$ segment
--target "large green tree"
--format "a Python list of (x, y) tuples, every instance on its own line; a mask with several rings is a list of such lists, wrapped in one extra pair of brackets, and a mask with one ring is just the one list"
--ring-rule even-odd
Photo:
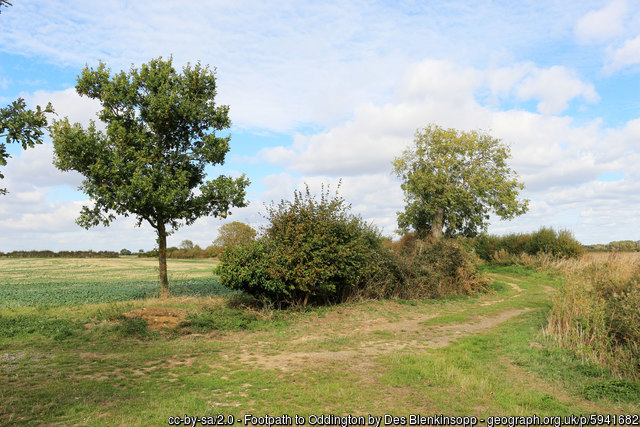
[[(0, 143), (0, 166), (6, 166), (7, 160), (10, 156), (7, 151), (6, 143), (18, 143), (22, 145), (23, 149), (42, 143), (42, 138), (44, 135), (44, 129), (48, 123), (45, 113), (54, 113), (53, 109), (50, 103), (43, 109), (37, 105), (35, 111), (27, 108), (24, 99), (19, 98), (6, 107), (0, 109), (0, 139), (5, 140)], [(6, 189), (0, 189), (0, 195), (7, 193)], [(0, 179), (5, 178), (0, 170)]]
[(230, 136), (219, 136), (215, 133), (229, 127), (228, 106), (216, 106), (214, 100), (216, 93), (215, 72), (206, 67), (186, 65), (180, 74), (174, 69), (171, 58), (166, 61), (159, 58), (127, 72), (122, 71), (113, 75), (103, 62), (95, 69), (86, 67), (78, 79), (76, 90), (81, 95), (99, 100), (103, 106), (97, 117), (107, 126), (105, 131), (99, 130), (93, 121), (86, 129), (79, 124), (71, 124), (67, 119), (56, 121), (50, 129), (54, 144), (55, 164), (62, 171), (74, 170), (86, 177), (80, 188), (90, 196), (91, 204), (83, 207), (77, 223), (86, 228), (102, 224), (106, 226), (119, 215), (134, 215), (139, 226), (144, 220), (157, 231), (160, 285), (163, 297), (168, 295), (166, 256), (166, 237), (181, 226), (192, 224), (197, 218), (208, 215), (226, 217), (230, 208), (245, 206), (245, 188), (250, 183), (244, 175), (238, 178), (222, 176), (206, 181), (205, 165), (222, 164), (229, 149)]
[(510, 154), (509, 147), (487, 133), (476, 131), (469, 132), (447, 129), (432, 124), (416, 132), (413, 145), (409, 147), (393, 162), (394, 172), (401, 180), (406, 202), (405, 210), (398, 213), (398, 226), (403, 232), (414, 231), (422, 238), (427, 237), (439, 239), (445, 234), (450, 236), (457, 235), (472, 236), (486, 229), (490, 213), (493, 212), (503, 219), (510, 219), (527, 211), (528, 201), (519, 199), (519, 191), (525, 187), (518, 179), (517, 175), (507, 164)]
[(254, 240), (257, 233), (252, 227), (242, 222), (235, 221), (221, 226), (218, 231), (218, 236), (214, 242), (214, 245), (224, 248), (231, 248), (247, 244)]

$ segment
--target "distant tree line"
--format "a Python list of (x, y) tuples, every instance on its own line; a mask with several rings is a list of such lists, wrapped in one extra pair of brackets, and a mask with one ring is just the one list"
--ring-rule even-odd
[(23, 258), (115, 258), (119, 257), (119, 253), (112, 251), (95, 251), (91, 250), (83, 251), (62, 251), (56, 252), (49, 250), (34, 250), (30, 251), (14, 251), (5, 253), (0, 251), (0, 257)]
[[(166, 250), (166, 257), (169, 259), (204, 259), (217, 257), (224, 250), (220, 247), (210, 245), (203, 249), (199, 245), (195, 245), (191, 248), (168, 247)], [(137, 253), (138, 257), (143, 258), (158, 258), (158, 249), (154, 248), (153, 250)]]
[[(236, 221), (222, 225), (218, 231), (219, 235), (213, 243), (204, 249), (190, 240), (183, 240), (178, 247), (173, 246), (166, 249), (167, 253), (167, 258), (182, 259), (202, 259), (219, 257), (225, 250), (248, 244), (254, 240), (257, 235), (257, 231), (250, 226), (241, 222)], [(138, 257), (158, 257), (158, 248), (146, 252), (142, 251), (138, 253)], [(119, 252), (124, 255), (123, 251)]]
[(613, 251), (628, 252), (640, 252), (640, 241), (623, 240), (621, 241), (613, 241), (609, 243), (605, 244), (601, 244), (585, 245), (585, 250), (592, 252), (609, 252)]

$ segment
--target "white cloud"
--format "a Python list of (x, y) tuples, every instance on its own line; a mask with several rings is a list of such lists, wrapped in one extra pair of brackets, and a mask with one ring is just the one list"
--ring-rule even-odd
[[(351, 202), (366, 216), (382, 223), (387, 233), (395, 229), (395, 212), (402, 209), (402, 200), (399, 184), (390, 178), (390, 163), (411, 141), (414, 130), (431, 122), (460, 129), (483, 128), (512, 147), (512, 164), (527, 186), (525, 196), (533, 199), (531, 214), (510, 223), (496, 222), (491, 230), (503, 232), (518, 229), (535, 229), (544, 224), (570, 228), (574, 225), (582, 238), (589, 235), (578, 213), (589, 206), (604, 202), (607, 192), (592, 194), (585, 189), (602, 184), (597, 181), (598, 174), (612, 170), (632, 171), (637, 158), (636, 149), (640, 136), (640, 119), (631, 121), (621, 129), (605, 129), (599, 119), (577, 125), (570, 117), (534, 113), (516, 109), (500, 111), (489, 105), (483, 105), (475, 96), (485, 88), (503, 97), (508, 97), (510, 93), (542, 100), (540, 109), (562, 110), (568, 101), (579, 95), (592, 102), (598, 98), (592, 85), (582, 82), (571, 72), (563, 67), (539, 68), (531, 64), (518, 64), (508, 69), (484, 71), (456, 66), (448, 61), (428, 61), (416, 66), (399, 89), (396, 102), (379, 106), (369, 103), (360, 106), (350, 121), (322, 132), (298, 138), (291, 146), (263, 150), (261, 158), (277, 162), (315, 182), (321, 180), (333, 182), (343, 176), (357, 191), (345, 191)], [(629, 184), (620, 181), (605, 184), (612, 194), (622, 195)], [(627, 200), (627, 204), (621, 203), (621, 211), (627, 214), (639, 205), (635, 200)], [(385, 206), (375, 213), (366, 209), (377, 204)], [(496, 84), (496, 74), (509, 81)], [(368, 198), (372, 193), (380, 197)]]
[[(378, 106), (368, 103), (357, 107), (353, 120), (325, 131), (307, 136), (298, 136), (292, 146), (263, 149), (261, 153), (262, 160), (286, 165), (292, 170), (306, 174), (325, 174), (341, 176), (351, 176), (367, 173), (390, 172), (390, 162), (409, 144), (416, 129), (433, 122), (445, 127), (465, 129), (479, 128), (496, 130), (495, 134), (514, 145), (514, 160), (526, 173), (548, 165), (565, 154), (560, 144), (567, 144), (571, 120), (565, 117), (547, 117), (519, 110), (497, 111), (482, 105), (476, 100), (475, 93), (486, 85), (497, 92), (517, 92), (522, 98), (535, 97), (541, 99), (542, 110), (565, 103), (573, 97), (580, 95), (594, 101), (597, 97), (592, 85), (583, 83), (562, 67), (539, 69), (528, 64), (489, 72), (457, 67), (448, 61), (426, 61), (413, 68), (398, 91), (397, 102)], [(517, 76), (497, 90), (494, 76), (504, 75)]]
[(633, 65), (640, 64), (640, 34), (637, 37), (627, 40), (622, 47), (616, 49), (610, 54), (610, 58), (608, 63), (606, 69), (611, 72), (619, 70)]
[(99, 128), (101, 123), (97, 117), (97, 112), (101, 110), (101, 105), (99, 101), (83, 96), (78, 95), (74, 88), (69, 88), (61, 91), (51, 91), (41, 90), (37, 91), (32, 94), (24, 96), (26, 101), (32, 108), (36, 105), (45, 106), (49, 102), (52, 104), (56, 114), (55, 119), (61, 119), (67, 116), (72, 123), (78, 122), (86, 128), (91, 120), (95, 121)]
[[(199, 59), (218, 68), (219, 103), (230, 104), (234, 126), (255, 130), (289, 132), (294, 144), (262, 150), (256, 158), (285, 168), (261, 181), (266, 191), (226, 220), (204, 218), (171, 236), (170, 245), (188, 239), (205, 246), (216, 237), (217, 228), (227, 221), (240, 220), (259, 225), (262, 202), (287, 198), (306, 181), (315, 186), (344, 177), (343, 194), (357, 212), (389, 231), (395, 229), (395, 211), (402, 208), (402, 195), (390, 172), (390, 163), (412, 139), (414, 130), (431, 122), (461, 129), (484, 128), (512, 146), (512, 165), (527, 182), (527, 196), (533, 198), (531, 213), (510, 223), (496, 223), (494, 230), (535, 229), (542, 224), (567, 225), (582, 236), (617, 237), (606, 224), (630, 224), (622, 233), (637, 233), (637, 198), (625, 196), (628, 191), (636, 193), (640, 119), (608, 129), (602, 120), (568, 116), (569, 104), (598, 102), (596, 88), (581, 75), (599, 67), (594, 51), (565, 44), (573, 32), (584, 43), (610, 43), (609, 68), (615, 71), (640, 62), (634, 20), (623, 9), (638, 9), (634, 3), (615, 1), (602, 8), (602, 1), (560, 2), (549, 0), (517, 2), (490, 2), (480, 7), (469, 1), (399, 2), (394, 3), (334, 1), (324, 2), (286, 1), (275, 4), (254, 1), (216, 2), (194, 1), (179, 5), (172, 1), (98, 2), (52, 0), (48, 2), (15, 2), (0, 28), (0, 50), (79, 70), (86, 63), (93, 66), (102, 58), (115, 71), (173, 53), (176, 66)], [(12, 193), (1, 200), (0, 245), (44, 248), (50, 240), (66, 249), (74, 247), (147, 249), (154, 245), (154, 232), (147, 226), (134, 231), (132, 218), (117, 221), (109, 228), (81, 229), (73, 222), (79, 208), (77, 202), (58, 200), (54, 192), (80, 184), (79, 175), (63, 175), (51, 166), (51, 147), (45, 144), (11, 159), (4, 183)], [(31, 105), (52, 102), (59, 115), (86, 124), (97, 110), (97, 103), (78, 97), (73, 89), (40, 91), (28, 98)], [(623, 171), (624, 179), (601, 186), (596, 175), (610, 170)], [(523, 110), (522, 104), (534, 100), (538, 113)]]
[(438, 61), (428, 60), (413, 67), (398, 92), (398, 102), (377, 106), (369, 102), (356, 107), (353, 119), (326, 131), (308, 136), (298, 135), (291, 147), (278, 147), (263, 149), (260, 155), (263, 160), (288, 165), (291, 169), (304, 174), (323, 174), (343, 176), (351, 176), (367, 173), (389, 172), (393, 158), (401, 154), (411, 140), (416, 129), (434, 121), (446, 126), (476, 127), (482, 125), (484, 112), (474, 100), (474, 92), (482, 81), (482, 74), (473, 69), (457, 67), (449, 61)]
[(524, 77), (537, 70), (537, 67), (532, 62), (525, 62), (523, 63), (518, 63), (507, 67), (503, 67), (488, 71), (488, 76), (489, 86), (491, 93), (494, 98), (502, 98), (510, 96), (514, 87), (524, 79)]
[(49, 143), (44, 143), (25, 150), (8, 160), (4, 174), (6, 177), (6, 185), (10, 192), (13, 186), (28, 185), (35, 186), (41, 188), (64, 185), (75, 188), (81, 184), (82, 176), (78, 173), (73, 171), (69, 172), (62, 172), (53, 165), (53, 144)]
[(538, 105), (538, 111), (543, 114), (557, 114), (563, 112), (568, 106), (569, 101), (577, 97), (582, 97), (589, 102), (597, 102), (599, 98), (592, 84), (583, 82), (572, 72), (561, 66), (552, 66), (551, 68), (533, 71), (529, 76), (524, 79), (517, 89), (517, 94), (522, 100), (532, 99), (536, 99), (540, 101)]
[(283, 1), (276, 4), (247, 0), (228, 2), (193, 1), (178, 5), (174, 1), (92, 2), (77, 0), (52, 0), (47, 2), (17, 2), (6, 15), (0, 28), (1, 50), (20, 55), (39, 56), (54, 64), (80, 68), (86, 64), (93, 66), (100, 60), (107, 62), (114, 71), (145, 62), (154, 57), (173, 55), (176, 65), (199, 60), (218, 68), (220, 102), (231, 105), (231, 117), (236, 126), (286, 131), (310, 124), (332, 127), (349, 118), (354, 108), (365, 100), (376, 103), (384, 102), (408, 66), (424, 58), (448, 58), (457, 63), (472, 63), (502, 56), (511, 52), (526, 52), (537, 43), (548, 43), (565, 36), (569, 16), (585, 13), (593, 7), (590, 1), (567, 4), (550, 1), (506, 3), (495, 2), (471, 8), (468, 1), (436, 1), (427, 6), (420, 3), (386, 3), (351, 1)]
[(483, 74), (472, 68), (461, 68), (450, 61), (440, 60), (425, 60), (410, 68), (399, 91), (400, 98), (406, 100), (427, 100), (435, 97), (448, 99), (453, 104), (463, 104), (468, 102), (469, 96), (473, 94), (482, 82)]
[[(35, 212), (24, 212), (17, 216), (5, 216), (0, 222), (0, 227), (12, 230), (11, 234), (20, 233), (25, 231), (45, 233), (50, 233), (62, 231), (71, 231), (70, 223), (71, 225), (80, 212), (81, 202), (58, 202), (54, 203), (45, 203), (48, 208), (45, 212), (39, 212), (37, 208)], [(21, 195), (26, 193), (19, 193), (16, 197), (17, 201), (21, 202)]]
[(582, 81), (575, 72), (563, 66), (552, 66), (548, 68), (540, 68), (531, 62), (523, 62), (504, 67), (489, 69), (484, 72), (487, 88), (490, 94), (487, 101), (499, 107), (502, 100), (517, 99), (521, 101), (538, 100), (537, 110), (544, 114), (559, 114), (566, 110), (570, 101), (580, 97), (590, 103), (598, 102), (600, 98), (592, 83)]
[(624, 27), (623, 23), (627, 10), (627, 5), (625, 1), (619, 0), (615, 1), (611, 1), (608, 5), (601, 9), (591, 11), (584, 15), (577, 23), (575, 27), (575, 32), (579, 40), (584, 43), (601, 43), (606, 42), (620, 35), (624, 32)]

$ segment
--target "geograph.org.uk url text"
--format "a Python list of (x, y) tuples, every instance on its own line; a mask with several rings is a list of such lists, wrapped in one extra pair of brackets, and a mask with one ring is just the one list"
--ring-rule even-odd
[(235, 425), (268, 427), (277, 426), (338, 426), (342, 427), (357, 426), (370, 426), (374, 427), (393, 426), (454, 426), (473, 427), (481, 423), (489, 427), (503, 426), (507, 427), (526, 426), (550, 426), (554, 427), (575, 426), (640, 426), (640, 416), (636, 414), (601, 414), (558, 416), (491, 416), (480, 418), (473, 416), (457, 416), (412, 414), (408, 416), (380, 415), (355, 416), (351, 415), (341, 416), (329, 414), (315, 415), (292, 415), (285, 414), (277, 416), (269, 415), (256, 416), (252, 414), (248, 414), (238, 417), (220, 414), (210, 416), (193, 416), (187, 415), (168, 418), (168, 425), (189, 425), (193, 426), (202, 425), (231, 426)]

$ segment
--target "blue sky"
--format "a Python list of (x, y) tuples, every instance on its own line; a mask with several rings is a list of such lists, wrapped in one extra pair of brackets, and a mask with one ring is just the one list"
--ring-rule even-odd
[[(396, 212), (402, 208), (403, 198), (399, 183), (391, 174), (391, 162), (412, 140), (415, 130), (430, 123), (467, 130), (484, 129), (511, 146), (511, 163), (527, 187), (523, 195), (532, 200), (530, 213), (511, 221), (492, 220), (490, 233), (532, 231), (543, 225), (571, 229), (583, 244), (640, 238), (640, 181), (638, 174), (640, 135), (640, 4), (631, 0), (564, 2), (550, 1), (331, 1), (230, 2), (208, 1), (24, 1), (17, 1), (0, 13), (0, 104), (5, 105), (20, 95), (32, 106), (52, 102), (58, 114), (85, 124), (95, 116), (98, 106), (74, 93), (75, 78), (86, 64), (94, 66), (102, 59), (115, 72), (160, 56), (173, 56), (176, 67), (199, 61), (217, 68), (219, 92), (217, 102), (230, 105), (232, 147), (224, 166), (209, 169), (211, 175), (246, 173), (251, 179), (249, 207), (235, 210), (229, 219), (204, 218), (168, 238), (171, 246), (187, 238), (204, 246), (215, 240), (220, 224), (237, 219), (259, 227), (264, 203), (289, 197), (306, 182), (317, 191), (323, 182), (335, 186), (342, 179), (341, 193), (358, 213), (391, 235), (396, 227)], [(58, 172), (51, 164), (52, 150), (48, 137), (43, 145), (23, 152), (14, 146), (2, 185), (11, 192), (0, 200), (0, 250), (33, 249), (149, 249), (155, 245), (153, 230), (148, 226), (136, 229), (131, 218), (118, 219), (110, 228), (81, 229), (73, 222), (87, 197), (76, 190), (82, 179), (78, 174)]]

